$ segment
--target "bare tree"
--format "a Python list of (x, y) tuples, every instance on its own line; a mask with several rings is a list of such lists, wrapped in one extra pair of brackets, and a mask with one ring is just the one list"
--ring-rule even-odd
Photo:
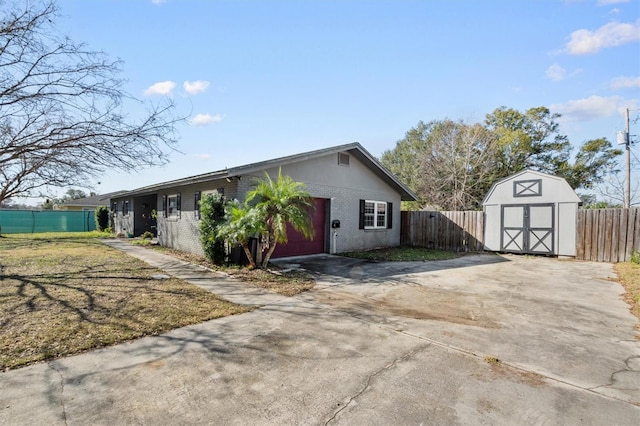
[(461, 122), (445, 121), (435, 123), (429, 136), (429, 150), (424, 152), (421, 161), (421, 168), (423, 176), (419, 190), (419, 194), (424, 194), (425, 199), (439, 208), (447, 210), (458, 210), (477, 209), (488, 189), (488, 184), (492, 181), (491, 176), (495, 168), (495, 157), (494, 152), (497, 139), (495, 135), (479, 124), (469, 125)]
[[(106, 168), (126, 171), (167, 162), (166, 150), (176, 145), (175, 124), (181, 120), (172, 116), (173, 104), (169, 101), (154, 105), (146, 105), (123, 90), (121, 61), (111, 61), (104, 52), (95, 51), (57, 34), (54, 23), (58, 15), (55, 3), (51, 0), (20, 2), (0, 0), (0, 202), (9, 197), (30, 195), (33, 191), (43, 187), (86, 186), (87, 180), (103, 172)], [(144, 111), (137, 120), (129, 116), (124, 111), (130, 108)]]
[[(607, 204), (617, 206), (623, 206), (625, 201), (625, 176), (620, 170), (614, 171), (616, 172), (611, 173), (601, 182), (595, 186), (595, 191)], [(640, 180), (636, 179), (631, 181), (631, 191), (630, 198), (632, 207), (635, 206), (640, 205)], [(635, 157), (632, 163), (632, 167), (636, 169), (640, 168), (640, 161)]]

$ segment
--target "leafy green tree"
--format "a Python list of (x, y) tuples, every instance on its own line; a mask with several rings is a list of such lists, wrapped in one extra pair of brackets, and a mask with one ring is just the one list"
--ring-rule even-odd
[(201, 216), (200, 227), (200, 238), (205, 255), (213, 264), (220, 265), (225, 262), (226, 254), (224, 243), (224, 239), (218, 236), (218, 229), (225, 223), (225, 201), (223, 196), (217, 192), (204, 195), (200, 202), (200, 212)]
[[(399, 140), (393, 150), (387, 150), (382, 154), (381, 159), (382, 164), (393, 173), (404, 183), (410, 188), (420, 195), (418, 189), (424, 180), (420, 172), (422, 169), (421, 161), (423, 154), (429, 151), (429, 143), (428, 139), (435, 122), (425, 123), (420, 121), (416, 126), (407, 131), (403, 139)], [(420, 209), (422, 205), (420, 201), (416, 202), (403, 202), (403, 207), (412, 210)], [(419, 197), (424, 200), (424, 197)]]
[(262, 267), (266, 268), (277, 243), (287, 243), (287, 223), (306, 238), (312, 239), (314, 235), (311, 213), (313, 207), (311, 195), (304, 190), (305, 184), (295, 181), (289, 176), (282, 176), (281, 169), (275, 182), (265, 171), (265, 178), (258, 181), (255, 189), (248, 192), (246, 200), (247, 206), (255, 202), (254, 208), (258, 210), (258, 214), (262, 216), (266, 225), (267, 245), (268, 249), (263, 259)]
[(234, 200), (228, 203), (225, 207), (225, 222), (217, 228), (217, 237), (222, 240), (225, 240), (233, 244), (237, 244), (241, 245), (249, 262), (249, 267), (253, 269), (256, 265), (255, 260), (252, 255), (249, 245), (250, 238), (260, 235), (266, 231), (266, 226), (265, 219), (260, 210), (243, 205)]
[(566, 135), (561, 133), (558, 125), (559, 114), (553, 114), (545, 107), (532, 108), (523, 113), (514, 109), (501, 107), (486, 116), (484, 124), (469, 124), (447, 120), (433, 121), (427, 124), (420, 122), (399, 141), (394, 149), (383, 153), (381, 162), (411, 188), (421, 198), (417, 206), (404, 206), (410, 208), (422, 208), (426, 206), (454, 210), (477, 208), (489, 189), (496, 181), (528, 168), (548, 173), (565, 178), (574, 189), (590, 189), (616, 172), (616, 158), (623, 152), (613, 148), (607, 139), (601, 138), (587, 141), (578, 148), (576, 155), (572, 159), (572, 147)]
[(573, 164), (562, 165), (554, 172), (558, 175), (564, 177), (571, 186), (575, 189), (581, 188), (590, 189), (596, 184), (601, 183), (607, 175), (618, 173), (616, 158), (622, 154), (622, 150), (613, 148), (611, 143), (605, 138), (599, 138), (585, 142), (581, 145), (576, 156)]
[(569, 161), (571, 145), (566, 136), (560, 133), (557, 120), (561, 114), (552, 114), (547, 107), (531, 108), (524, 113), (511, 108), (501, 107), (486, 116), (485, 121), (487, 128), (495, 133), (498, 139), (497, 162), (497, 175), (505, 177), (527, 168), (553, 174)]

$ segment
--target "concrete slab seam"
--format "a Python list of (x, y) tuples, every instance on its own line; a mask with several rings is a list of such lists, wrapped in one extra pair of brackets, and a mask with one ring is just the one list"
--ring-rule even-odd
[(354, 395), (350, 397), (346, 403), (339, 409), (325, 422), (325, 426), (334, 421), (339, 414), (348, 407), (351, 403), (365, 392), (370, 386), (372, 380), (383, 372), (393, 368), (396, 364), (409, 358), (431, 346), (432, 345), (428, 344), (412, 350), (404, 354), (397, 357), (391, 362), (368, 375), (365, 381), (363, 388)]
[(56, 368), (53, 364), (54, 363), (47, 363), (48, 367), (55, 371), (60, 378), (60, 403), (62, 411), (62, 415), (64, 424), (67, 425), (67, 419), (66, 408), (64, 400), (64, 377), (61, 371)]
[[(517, 365), (500, 360), (500, 364), (508, 367), (523, 373), (532, 373), (540, 376), (547, 380), (554, 382), (589, 393), (612, 400), (635, 406), (640, 406), (640, 402), (632, 402), (612, 396), (604, 394), (595, 390), (596, 388), (611, 386), (611, 383), (590, 388), (584, 387), (557, 377), (552, 376), (547, 373), (543, 373), (523, 368)], [(414, 335), (403, 331), (380, 325), (382, 327), (388, 328), (394, 332), (399, 333), (422, 340), (426, 341), (436, 346), (447, 349), (475, 358), (484, 360), (485, 356), (479, 355), (473, 352), (434, 340), (426, 337)], [(612, 374), (612, 378), (617, 373), (630, 371), (634, 370), (620, 370)]]

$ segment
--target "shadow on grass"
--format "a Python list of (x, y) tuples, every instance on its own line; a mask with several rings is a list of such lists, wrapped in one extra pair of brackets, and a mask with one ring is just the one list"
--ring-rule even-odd
[[(231, 304), (204, 290), (175, 278), (153, 279), (160, 271), (132, 258), (115, 251), (104, 256), (105, 251), (113, 250), (98, 243), (98, 249), (79, 256), (75, 252), (67, 256), (56, 251), (55, 240), (50, 249), (17, 252), (3, 244), (0, 248), (0, 369), (14, 368), (32, 363), (109, 345), (148, 335), (155, 335), (179, 327), (247, 311), (248, 309)], [(45, 262), (40, 262), (50, 251), (55, 253)], [(31, 249), (31, 240), (19, 247)], [(41, 246), (45, 243), (39, 240), (36, 245)]]

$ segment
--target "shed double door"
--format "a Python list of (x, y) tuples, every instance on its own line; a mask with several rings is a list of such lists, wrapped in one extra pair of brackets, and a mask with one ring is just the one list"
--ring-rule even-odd
[(503, 205), (501, 212), (501, 251), (506, 252), (536, 254), (554, 254), (554, 204), (520, 204), (518, 205)]

